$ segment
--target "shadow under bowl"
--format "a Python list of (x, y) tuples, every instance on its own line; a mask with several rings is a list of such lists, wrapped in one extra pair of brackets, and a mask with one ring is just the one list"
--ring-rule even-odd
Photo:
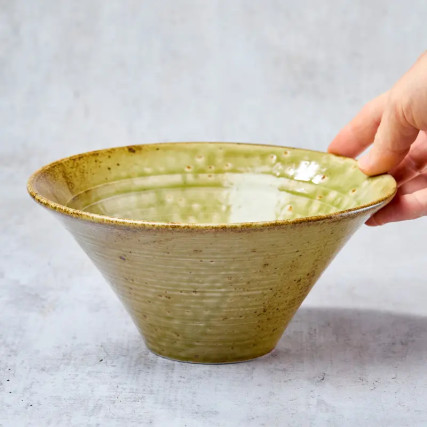
[(320, 275), (352, 234), (374, 213), (391, 200), (396, 191), (396, 183), (390, 175), (369, 178), (359, 170), (355, 160), (319, 152), (276, 146), (229, 143), (165, 143), (112, 148), (69, 157), (43, 167), (30, 177), (27, 190), (34, 199), (57, 215), (109, 282), (129, 312), (149, 348), (159, 355), (178, 360), (205, 363), (226, 363), (247, 360), (266, 354), (274, 348), (292, 317)]

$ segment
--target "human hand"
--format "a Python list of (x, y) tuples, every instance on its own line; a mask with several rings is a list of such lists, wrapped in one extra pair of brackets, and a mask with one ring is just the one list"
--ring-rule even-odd
[(361, 170), (368, 175), (375, 175), (388, 172), (396, 179), (398, 186), (398, 192), (392, 201), (367, 221), (367, 225), (380, 225), (391, 222), (418, 218), (427, 214), (427, 52), (425, 52), (405, 75), (388, 91), (366, 104), (353, 120), (342, 129), (330, 144), (328, 151), (332, 153), (350, 157), (356, 157), (372, 144), (371, 150), (359, 159), (358, 163)]

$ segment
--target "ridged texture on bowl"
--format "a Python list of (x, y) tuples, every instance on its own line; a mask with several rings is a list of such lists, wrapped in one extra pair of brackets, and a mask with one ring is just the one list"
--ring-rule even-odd
[(290, 225), (286, 227), (259, 229), (223, 229), (204, 231), (187, 229), (151, 230), (142, 231), (137, 229), (84, 222), (66, 219), (68, 228), (110, 283), (128, 310), (150, 349), (157, 354), (184, 361), (217, 363), (232, 362), (250, 359), (267, 353), (273, 349), (291, 318), (331, 259), (354, 231), (367, 217), (367, 213), (362, 216), (351, 215), (346, 218)]

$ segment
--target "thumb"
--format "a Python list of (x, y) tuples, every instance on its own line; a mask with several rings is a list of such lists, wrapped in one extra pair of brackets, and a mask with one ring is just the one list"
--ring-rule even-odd
[(405, 117), (404, 108), (397, 103), (393, 102), (387, 106), (382, 117), (381, 122), (376, 133), (373, 145), (370, 151), (359, 159), (359, 166), (362, 171), (369, 175), (375, 175), (387, 172), (400, 163), (409, 151), (411, 145), (417, 137), (419, 130), (409, 124)]

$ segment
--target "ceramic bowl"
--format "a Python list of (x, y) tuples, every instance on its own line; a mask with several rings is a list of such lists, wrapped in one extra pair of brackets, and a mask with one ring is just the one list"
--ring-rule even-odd
[(369, 178), (359, 170), (354, 160), (319, 152), (276, 146), (228, 143), (169, 143), (120, 147), (77, 155), (49, 164), (33, 174), (28, 182), (28, 191), (35, 200), (56, 214), (106, 278), (127, 309), (148, 346), (154, 353), (177, 360), (206, 363), (223, 363), (247, 360), (266, 354), (274, 348), (294, 314), (318, 278), (349, 237), (375, 212), (391, 200), (396, 190), (395, 180), (388, 175)]

